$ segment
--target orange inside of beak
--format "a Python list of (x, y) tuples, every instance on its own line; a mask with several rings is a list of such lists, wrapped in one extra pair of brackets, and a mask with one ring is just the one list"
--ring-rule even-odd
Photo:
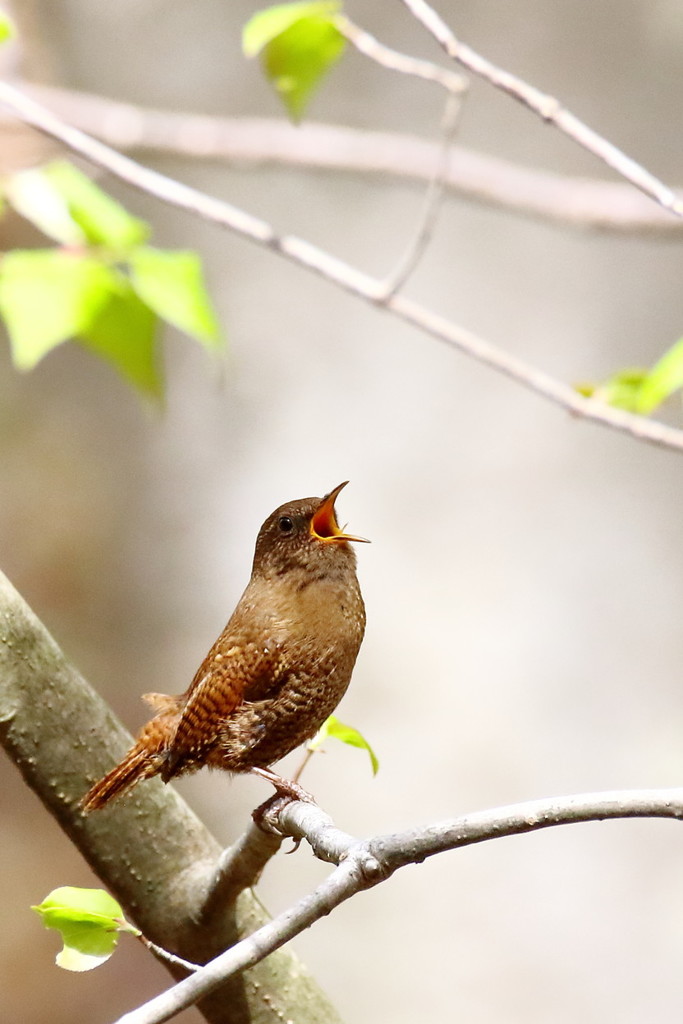
[(339, 526), (336, 519), (334, 504), (339, 493), (349, 481), (345, 481), (324, 497), (320, 505), (313, 515), (310, 526), (311, 534), (318, 539), (324, 542), (339, 542), (344, 541), (367, 542), (366, 538), (359, 537), (345, 533)]

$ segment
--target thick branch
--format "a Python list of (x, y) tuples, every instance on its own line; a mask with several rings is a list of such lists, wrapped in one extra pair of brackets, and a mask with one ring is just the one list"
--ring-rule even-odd
[(270, 224), (240, 209), (140, 165), (59, 120), (46, 109), (6, 83), (0, 82), (0, 100), (21, 119), (143, 192), (234, 232), (313, 272), (358, 297), (389, 312), (422, 331), (507, 376), (574, 415), (628, 434), (633, 437), (663, 447), (683, 452), (683, 432), (658, 422), (611, 407), (595, 399), (583, 397), (573, 389), (461, 327), (399, 294), (387, 294), (383, 283), (297, 237), (278, 235)]
[[(216, 842), (173, 789), (151, 780), (113, 808), (83, 818), (77, 803), (89, 784), (120, 758), (130, 742), (119, 722), (67, 661), (47, 632), (4, 576), (0, 575), (0, 741), (29, 784), (148, 939), (192, 962), (203, 963), (264, 924), (267, 917), (250, 892), (243, 892), (231, 906), (199, 923), (195, 917), (208, 898), (221, 850)], [(240, 980), (236, 979), (200, 1007), (208, 1020), (217, 1024), (281, 1024), (282, 1019), (331, 1024), (339, 1019), (297, 959), (284, 951)]]
[[(307, 122), (296, 127), (283, 119), (223, 117), (159, 110), (121, 102), (92, 94), (26, 83), (23, 90), (50, 108), (69, 123), (120, 150), (169, 153), (194, 159), (220, 160), (235, 163), (277, 165), (397, 177), (423, 183), (429, 181), (438, 158), (439, 144), (412, 135), (356, 129), (344, 126)], [(444, 188), (469, 200), (575, 228), (671, 238), (683, 235), (683, 221), (657, 205), (629, 185), (586, 178), (574, 178), (525, 166), (453, 145), (444, 179)]]

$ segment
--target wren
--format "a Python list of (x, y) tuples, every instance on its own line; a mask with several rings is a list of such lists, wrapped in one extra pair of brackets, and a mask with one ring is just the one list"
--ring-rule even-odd
[(323, 498), (307, 498), (283, 504), (270, 515), (259, 531), (250, 580), (227, 625), (204, 659), (186, 692), (180, 696), (147, 693), (144, 698), (156, 711), (122, 761), (90, 789), (80, 804), (86, 813), (99, 808), (140, 781), (159, 775), (164, 782), (207, 766), (238, 773), (252, 772), (269, 780), (280, 792), (298, 797), (300, 789), (272, 771), (271, 766), (313, 736), (346, 692), (365, 630), (365, 609), (356, 574), (356, 557), (350, 541), (365, 541), (340, 529), (333, 506), (344, 482)]

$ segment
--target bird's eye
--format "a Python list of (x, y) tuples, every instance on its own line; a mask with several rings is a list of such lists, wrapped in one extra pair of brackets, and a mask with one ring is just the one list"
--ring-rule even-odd
[(281, 516), (278, 521), (278, 525), (281, 533), (286, 534), (290, 534), (294, 529), (294, 522), (290, 517), (286, 516)]

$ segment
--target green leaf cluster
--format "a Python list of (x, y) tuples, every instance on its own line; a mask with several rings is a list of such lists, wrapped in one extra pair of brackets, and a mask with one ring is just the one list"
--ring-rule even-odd
[(109, 959), (117, 944), (119, 932), (127, 932), (137, 936), (141, 933), (125, 920), (121, 907), (116, 900), (103, 890), (65, 886), (53, 890), (40, 905), (32, 907), (41, 917), (46, 928), (60, 931), (64, 945), (56, 958), (57, 965), (67, 970), (78, 972), (90, 970)]
[(683, 389), (683, 338), (676, 341), (655, 364), (651, 369), (641, 368), (627, 368), (618, 371), (600, 385), (586, 384), (579, 385), (577, 390), (588, 397), (595, 397), (611, 405), (642, 415), (648, 415), (676, 392)]
[(149, 224), (131, 214), (71, 163), (60, 160), (41, 168), (18, 173), (4, 183), (4, 195), (9, 203), (46, 235), (58, 243), (58, 248), (10, 251), (0, 260), (0, 310), (9, 334), (14, 364), (21, 371), (31, 370), (55, 347), (72, 338), (113, 365), (123, 378), (146, 395), (159, 400), (164, 390), (158, 335), (159, 322), (163, 320), (186, 332), (214, 353), (221, 345), (219, 330), (203, 280), (201, 264), (195, 253), (163, 250), (148, 245)]
[(260, 56), (264, 74), (282, 100), (291, 119), (298, 123), (314, 92), (323, 78), (341, 57), (345, 49), (346, 41), (338, 26), (337, 18), (342, 4), (333, 0), (323, 0), (323, 2), (299, 2), (277, 5), (258, 12), (246, 24), (243, 31), (243, 51), (247, 57)]
[(333, 715), (328, 717), (314, 737), (307, 745), (307, 749), (312, 752), (318, 750), (328, 738), (333, 738), (347, 744), (367, 751), (371, 762), (373, 775), (376, 775), (379, 769), (379, 762), (370, 744), (360, 732), (351, 726), (344, 724)]

